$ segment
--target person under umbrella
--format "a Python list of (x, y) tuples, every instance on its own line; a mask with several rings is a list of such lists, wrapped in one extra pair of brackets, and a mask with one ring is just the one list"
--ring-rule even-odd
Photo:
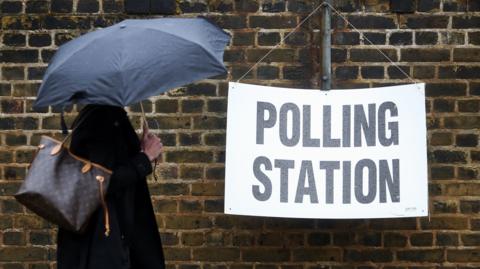
[(116, 106), (89, 104), (82, 109), (73, 124), (73, 128), (77, 127), (73, 133), (70, 148), (73, 153), (112, 170), (112, 176), (105, 196), (109, 214), (110, 230), (108, 237), (104, 236), (103, 210), (100, 206), (94, 213), (85, 229), (84, 233), (78, 234), (59, 227), (57, 235), (57, 268), (165, 268), (162, 246), (146, 180), (146, 176), (152, 172), (151, 162), (158, 158), (162, 151), (163, 146), (159, 138), (150, 132), (145, 124), (141, 141), (138, 137), (128, 118), (126, 111), (121, 107)]
[(147, 124), (143, 120), (143, 134), (140, 140), (136, 134), (123, 107), (136, 103), (170, 89), (202, 79), (225, 74), (226, 69), (223, 63), (223, 52), (230, 39), (230, 35), (204, 18), (164, 18), (143, 20), (126, 20), (106, 28), (88, 33), (61, 46), (49, 64), (34, 104), (34, 109), (51, 105), (85, 104), (74, 122), (70, 149), (73, 153), (113, 170), (106, 195), (108, 220), (105, 224), (101, 207), (93, 214), (84, 233), (78, 234), (59, 228), (57, 236), (57, 269), (158, 269), (165, 268), (162, 246), (146, 180), (146, 176), (153, 171), (151, 162), (160, 156), (163, 146), (159, 138), (148, 130)]

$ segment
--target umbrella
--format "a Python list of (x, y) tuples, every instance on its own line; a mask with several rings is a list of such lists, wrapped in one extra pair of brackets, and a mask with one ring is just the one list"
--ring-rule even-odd
[(48, 66), (34, 104), (34, 109), (49, 106), (61, 106), (73, 104), (102, 104), (124, 106), (139, 102), (151, 96), (157, 95), (169, 89), (188, 84), (198, 80), (227, 73), (223, 61), (223, 52), (230, 39), (230, 35), (206, 19), (200, 17), (193, 18), (128, 19), (111, 26), (85, 34), (60, 46)]

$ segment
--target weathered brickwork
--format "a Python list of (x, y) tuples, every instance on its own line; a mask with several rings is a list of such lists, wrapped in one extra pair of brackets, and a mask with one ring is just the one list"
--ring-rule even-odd
[[(224, 56), (230, 74), (176, 89), (145, 102), (145, 107), (152, 130), (160, 135), (165, 145), (162, 164), (157, 168), (161, 179), (157, 182), (149, 178), (150, 192), (163, 241), (169, 269), (302, 269), (329, 268), (333, 269), (474, 268), (480, 268), (480, 150), (478, 146), (480, 130), (480, 0), (334, 0), (335, 6), (361, 33), (356, 32), (337, 15), (333, 18), (332, 52), (334, 88), (355, 88), (410, 83), (408, 78), (376, 50), (372, 43), (379, 48), (406, 73), (417, 81), (426, 82), (428, 129), (430, 218), (363, 220), (322, 220), (267, 218), (223, 215), (225, 140), (228, 81), (238, 79), (259, 59), (285, 37), (319, 2), (288, 0), (196, 0), (181, 2), (179, 16), (206, 15), (232, 34), (232, 40)], [(60, 137), (58, 109), (51, 108), (34, 112), (31, 107), (48, 62), (59, 45), (97, 27), (105, 27), (130, 16), (123, 13), (123, 0), (0, 0), (0, 267), (7, 269), (55, 268), (55, 227), (36, 216), (17, 203), (12, 196), (22, 182), (40, 136), (46, 134)], [(320, 16), (316, 15), (292, 35), (241, 81), (249, 83), (304, 88), (318, 88), (320, 75)], [(135, 126), (139, 127), (140, 105), (130, 107), (130, 114)], [(79, 108), (69, 107), (66, 114), (67, 121), (71, 122)]]

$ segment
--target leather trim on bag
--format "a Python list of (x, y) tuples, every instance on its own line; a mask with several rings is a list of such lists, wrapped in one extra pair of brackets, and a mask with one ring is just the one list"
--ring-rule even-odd
[[(63, 147), (66, 149), (70, 156), (86, 164), (89, 163), (93, 166), (100, 169), (109, 174), (110, 174), (114, 173), (109, 169), (103, 166), (96, 163), (90, 161), (74, 154), (70, 150), (67, 146), (63, 145)], [(55, 142), (58, 144), (61, 144), (62, 142), (51, 137), (46, 135), (42, 135), (41, 137), (46, 138)]]

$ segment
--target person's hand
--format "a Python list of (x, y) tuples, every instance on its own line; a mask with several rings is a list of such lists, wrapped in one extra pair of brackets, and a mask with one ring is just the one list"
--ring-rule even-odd
[(159, 157), (159, 156), (163, 151), (163, 145), (161, 142), (160, 138), (158, 137), (154, 134), (150, 132), (146, 124), (144, 124), (143, 127), (143, 135), (141, 143), (142, 150), (148, 157), (150, 161), (153, 161)]

